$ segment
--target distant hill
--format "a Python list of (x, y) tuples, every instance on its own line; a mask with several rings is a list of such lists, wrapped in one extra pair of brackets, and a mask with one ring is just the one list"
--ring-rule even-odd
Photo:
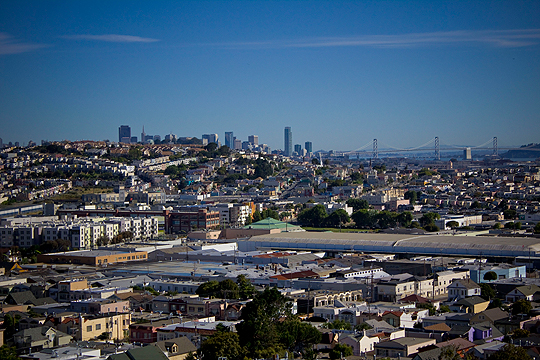
[(503, 154), (501, 155), (505, 158), (536, 158), (540, 157), (540, 144), (536, 143), (532, 143), (530, 144), (521, 146), (520, 149), (516, 149), (510, 150)]

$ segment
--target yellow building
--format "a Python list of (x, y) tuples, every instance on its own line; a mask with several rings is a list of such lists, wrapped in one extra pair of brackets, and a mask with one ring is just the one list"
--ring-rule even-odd
[(129, 326), (131, 322), (131, 313), (110, 313), (106, 314), (90, 315), (79, 316), (78, 330), (74, 337), (80, 341), (85, 341), (97, 338), (99, 336), (105, 332), (109, 334), (108, 340), (122, 340), (128, 336), (129, 332)]

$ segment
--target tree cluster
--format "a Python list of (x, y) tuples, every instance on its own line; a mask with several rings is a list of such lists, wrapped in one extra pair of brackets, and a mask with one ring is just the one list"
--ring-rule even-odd
[(313, 207), (308, 209), (304, 209), (298, 216), (298, 220), (301, 224), (305, 226), (316, 227), (338, 227), (351, 221), (348, 214), (345, 210), (341, 209), (336, 210), (329, 215), (328, 215), (324, 206), (320, 204), (318, 204)]
[(412, 213), (408, 212), (403, 212), (399, 213), (390, 211), (379, 211), (364, 209), (354, 212), (351, 217), (355, 224), (356, 228), (372, 229), (377, 228), (385, 229), (398, 226), (398, 224), (402, 227), (409, 227), (413, 219)]
[(280, 219), (279, 213), (275, 210), (271, 209), (266, 209), (261, 212), (260, 213), (257, 209), (252, 215), (252, 222), (257, 222), (267, 218), (272, 218), (277, 220), (281, 220)]
[(255, 292), (255, 289), (249, 280), (243, 275), (238, 275), (236, 282), (229, 279), (224, 280), (220, 282), (216, 281), (209, 281), (202, 284), (197, 288), (196, 292), (199, 296), (229, 299), (248, 299), (252, 297)]
[(202, 343), (198, 353), (206, 360), (217, 360), (221, 357), (225, 357), (230, 360), (241, 360), (245, 358), (269, 358), (276, 354), (282, 354), (286, 351), (307, 354), (312, 353), (312, 345), (321, 341), (321, 333), (308, 323), (301, 322), (296, 316), (291, 313), (291, 301), (274, 288), (267, 288), (262, 292), (255, 295), (252, 301), (247, 304), (242, 313), (242, 322), (236, 325), (236, 334), (226, 327), (218, 325), (217, 332)]

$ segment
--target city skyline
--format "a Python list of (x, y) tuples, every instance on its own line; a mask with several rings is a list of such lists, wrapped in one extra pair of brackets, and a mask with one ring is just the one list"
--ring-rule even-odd
[(438, 136), (443, 144), (476, 146), (496, 136), (501, 147), (539, 142), (540, 83), (540, 2), (534, 1), (450, 2), (345, 2), (188, 2), (176, 3), (44, 2), (32, 1), (23, 4), (12, 2), (0, 4), (0, 74), (1, 137), (5, 143), (50, 140), (117, 140), (120, 125), (129, 123), (133, 134), (165, 134), (200, 138), (202, 134), (216, 133), (224, 140), (223, 133), (233, 131), (239, 140), (260, 133), (260, 141), (275, 149), (283, 148), (283, 128), (290, 125), (299, 144), (312, 140), (317, 150), (355, 150), (378, 137), (380, 143), (402, 148), (417, 146)]

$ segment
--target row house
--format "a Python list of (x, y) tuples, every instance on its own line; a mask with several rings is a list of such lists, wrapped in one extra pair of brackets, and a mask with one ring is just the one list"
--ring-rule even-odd
[(74, 337), (78, 341), (85, 341), (94, 340), (104, 333), (108, 333), (109, 340), (123, 340), (129, 333), (129, 327), (131, 324), (131, 314), (128, 312), (124, 313), (83, 314), (78, 316), (64, 317), (60, 319), (55, 319), (54, 316), (49, 318), (44, 325), (50, 325), (63, 332)]
[(81, 313), (93, 314), (126, 312), (130, 312), (130, 306), (129, 301), (115, 301), (108, 299), (88, 299), (86, 300), (82, 300), (72, 301), (70, 304), (70, 311)]

